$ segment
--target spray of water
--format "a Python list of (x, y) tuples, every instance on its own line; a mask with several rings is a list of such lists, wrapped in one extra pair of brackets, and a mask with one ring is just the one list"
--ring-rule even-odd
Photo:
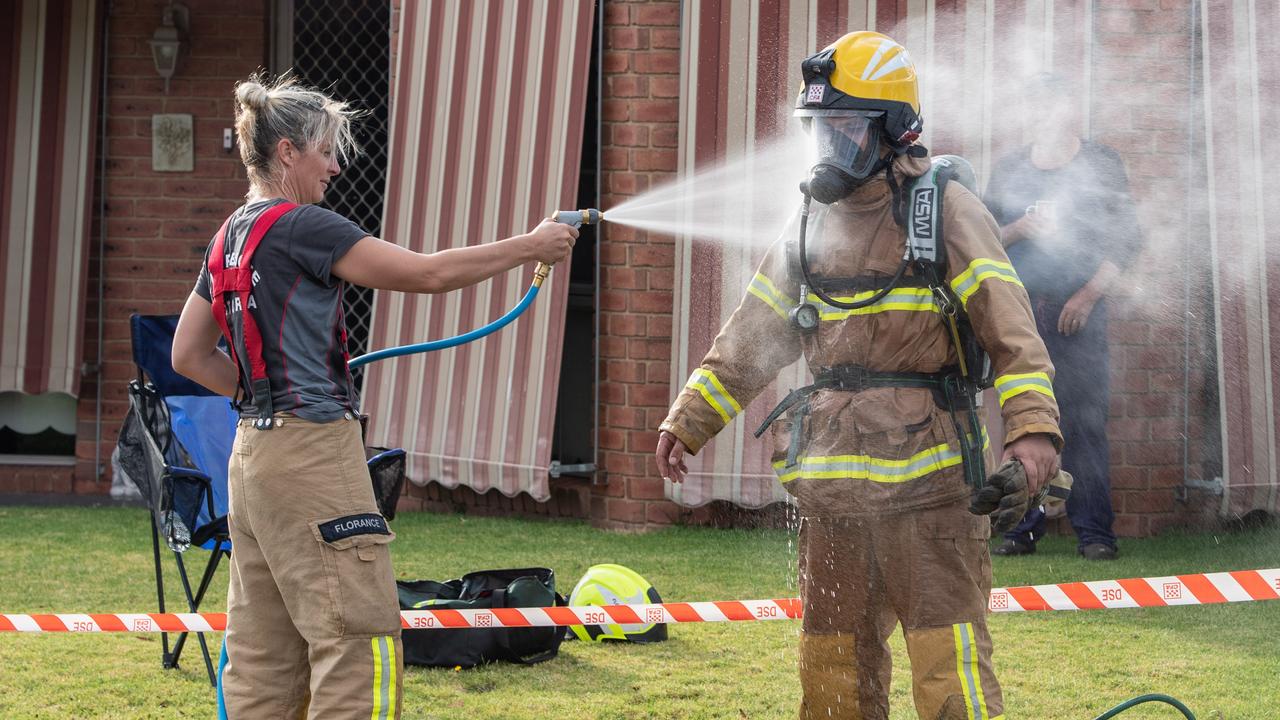
[(810, 165), (804, 135), (795, 131), (768, 145), (757, 147), (728, 162), (696, 172), (606, 210), (606, 218), (612, 224), (626, 225), (647, 231), (717, 242), (732, 247), (757, 248), (772, 244), (800, 204), (798, 186)]

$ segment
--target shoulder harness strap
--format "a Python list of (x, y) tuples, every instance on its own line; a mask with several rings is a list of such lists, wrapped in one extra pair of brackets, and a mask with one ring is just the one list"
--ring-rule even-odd
[[(269, 428), (272, 415), (271, 394), (263, 353), (262, 337), (254, 317), (248, 310), (253, 283), (252, 259), (265, 234), (280, 218), (299, 206), (288, 202), (283, 202), (264, 210), (254, 223), (248, 237), (238, 255), (226, 249), (226, 233), (230, 223), (230, 217), (225, 221), (215, 237), (208, 263), (211, 282), (212, 311), (214, 318), (226, 339), (242, 383), (246, 381), (241, 359), (242, 351), (250, 369), (247, 379), (249, 394), (258, 410), (259, 417), (255, 425), (261, 429)], [(231, 312), (240, 314), (244, 343), (242, 348), (236, 343), (228, 319), (228, 304)]]

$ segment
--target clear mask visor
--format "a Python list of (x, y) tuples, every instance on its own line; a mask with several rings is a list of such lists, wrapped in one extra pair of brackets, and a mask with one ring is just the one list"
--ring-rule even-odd
[(826, 164), (836, 167), (856, 179), (866, 179), (873, 170), (879, 158), (882, 132), (882, 123), (877, 115), (845, 114), (836, 115), (813, 115), (810, 136), (813, 165)]

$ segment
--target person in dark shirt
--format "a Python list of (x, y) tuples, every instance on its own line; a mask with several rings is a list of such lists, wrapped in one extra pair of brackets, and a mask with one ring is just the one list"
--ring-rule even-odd
[[(340, 215), (317, 206), (353, 145), (347, 104), (284, 79), (268, 87), (253, 78), (236, 86), (238, 143), (249, 180), (248, 202), (233, 212), (213, 240), (175, 332), (172, 355), (175, 370), (214, 391), (235, 399), (241, 415), (228, 468), (229, 526), (232, 544), (225, 664), (219, 685), (220, 708), (234, 718), (361, 717), (383, 720), (401, 717), (403, 680), (399, 609), (388, 547), (394, 536), (377, 508), (365, 459), (356, 394), (347, 365), (342, 299), (346, 282), (384, 290), (438, 294), (462, 288), (534, 261), (550, 264), (568, 258), (578, 231), (548, 218), (526, 235), (429, 254), (417, 253), (374, 237)], [(232, 355), (217, 346), (225, 335)]]
[[(1113, 148), (1080, 138), (1076, 97), (1062, 77), (1043, 73), (1030, 81), (1027, 96), (1035, 128), (1031, 143), (996, 162), (983, 200), (1001, 227), (1002, 242), (1029, 295), (1038, 327), (1056, 370), (1054, 386), (1065, 444), (1061, 465), (1076, 480), (1066, 509), (1077, 538), (1079, 552), (1088, 559), (1113, 559), (1117, 553), (1110, 494), (1109, 451), (1106, 429), (1109, 401), (1108, 320), (1106, 297), (1118, 288), (1141, 248), (1141, 234), (1123, 163)], [(1031, 554), (1045, 527), (1045, 513), (1034, 507), (994, 552), (1003, 555)]]

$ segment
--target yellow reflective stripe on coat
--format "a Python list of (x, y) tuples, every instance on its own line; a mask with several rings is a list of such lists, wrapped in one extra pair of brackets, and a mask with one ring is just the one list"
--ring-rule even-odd
[[(944, 469), (961, 465), (963, 460), (961, 452), (944, 443), (920, 452), (907, 459), (891, 459), (877, 458), (865, 455), (815, 456), (801, 456), (793, 467), (788, 468), (785, 460), (774, 461), (773, 466), (780, 482), (786, 483), (799, 479), (811, 480), (840, 479), (868, 480), (881, 483), (899, 483), (921, 478)], [(984, 452), (990, 445), (985, 425), (982, 429)]]
[[(844, 309), (829, 305), (821, 300), (816, 294), (810, 293), (807, 299), (818, 306), (821, 321), (839, 321), (855, 316), (895, 311), (938, 312), (932, 291), (927, 288), (896, 288), (888, 293), (881, 300), (870, 306), (854, 309)], [(863, 291), (850, 296), (831, 296), (834, 300), (844, 303), (862, 302), (876, 295), (878, 291)]]
[(999, 397), (999, 403), (1002, 408), (1007, 400), (1017, 395), (1030, 391), (1038, 392), (1056, 400), (1051, 381), (1047, 374), (1043, 372), (1003, 375), (995, 379), (994, 385)]
[(970, 720), (992, 720), (986, 705), (981, 685), (981, 678), (979, 668), (977, 643), (971, 622), (953, 625), (956, 646), (957, 672), (964, 693), (967, 715)]
[(1023, 286), (1012, 265), (1006, 262), (983, 258), (979, 258), (972, 261), (964, 272), (960, 273), (951, 283), (953, 290), (967, 309), (967, 300), (977, 291), (983, 281), (992, 278), (1011, 283), (1021, 287)]
[(396, 717), (396, 671), (397, 665), (394, 639), (389, 636), (379, 636), (371, 638), (374, 671), (373, 678), (373, 708), (370, 720), (386, 720)]
[(764, 302), (785, 319), (788, 319), (789, 308), (797, 303), (780, 291), (769, 278), (761, 273), (757, 273), (748, 285), (747, 292)]
[(697, 390), (704, 399), (720, 416), (727, 423), (741, 411), (741, 406), (724, 387), (714, 373), (703, 368), (699, 368), (692, 375), (685, 387)]

